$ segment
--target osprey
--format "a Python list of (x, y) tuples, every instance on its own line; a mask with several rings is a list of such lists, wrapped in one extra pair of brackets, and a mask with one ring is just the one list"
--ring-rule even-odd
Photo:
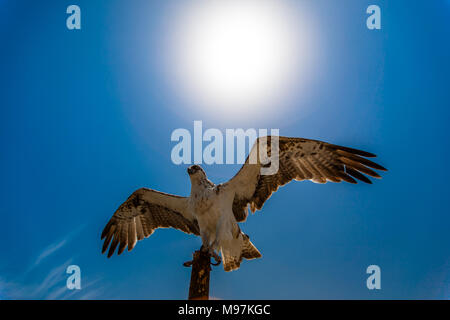
[[(367, 183), (372, 183), (364, 174), (377, 178), (382, 178), (373, 169), (386, 171), (387, 169), (365, 158), (376, 157), (372, 153), (315, 140), (279, 136), (277, 160), (279, 164), (277, 172), (270, 175), (261, 175), (261, 169), (266, 166), (259, 159), (253, 163), (247, 159), (237, 174), (228, 182), (216, 185), (208, 179), (203, 169), (197, 165), (190, 166), (187, 170), (191, 181), (191, 192), (189, 197), (183, 197), (145, 188), (138, 189), (118, 208), (102, 232), (101, 239), (105, 239), (102, 250), (102, 254), (109, 248), (108, 257), (112, 256), (118, 246), (119, 256), (128, 246), (128, 251), (132, 250), (138, 241), (150, 236), (158, 228), (174, 228), (189, 234), (200, 236), (202, 240), (202, 250), (209, 253), (218, 263), (222, 260), (225, 271), (231, 271), (239, 268), (243, 258), (252, 259), (262, 257), (247, 235), (241, 231), (238, 223), (246, 220), (249, 207), (252, 213), (261, 209), (263, 205), (278, 188), (293, 180), (301, 181), (310, 180), (316, 183), (337, 182), (344, 181), (355, 184), (357, 179)], [(271, 139), (267, 141), (267, 155), (271, 154)], [(253, 147), (251, 153), (255, 151), (261, 138), (258, 138)], [(221, 253), (221, 259), (216, 252)]]

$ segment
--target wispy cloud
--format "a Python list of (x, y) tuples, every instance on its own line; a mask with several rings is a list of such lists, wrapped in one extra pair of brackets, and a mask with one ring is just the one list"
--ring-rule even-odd
[(54, 253), (65, 245), (70, 237), (69, 236), (60, 241), (52, 244), (45, 248), (42, 252), (37, 258), (32, 266), (32, 267), (36, 267), (37, 266), (47, 257)]
[(63, 238), (56, 241), (46, 247), (39, 253), (34, 261), (27, 267), (25, 272), (20, 276), (15, 278), (0, 276), (0, 299), (47, 299), (51, 300), (64, 299), (94, 299), (99, 297), (106, 292), (99, 285), (99, 279), (89, 279), (84, 276), (82, 280), (82, 290), (71, 290), (66, 287), (66, 282), (69, 275), (66, 273), (67, 267), (74, 262), (74, 257), (67, 258), (65, 262), (54, 267), (47, 273), (42, 276), (38, 276), (42, 268), (43, 261), (60, 251), (74, 239), (84, 227), (81, 227), (68, 234)]
[(81, 290), (71, 290), (67, 288), (66, 283), (68, 275), (66, 273), (67, 267), (72, 264), (73, 259), (69, 259), (62, 264), (55, 267), (42, 279), (37, 278), (32, 282), (25, 283), (14, 280), (8, 281), (5, 279), (0, 277), (0, 293), (3, 299), (21, 299), (30, 300), (34, 299), (43, 300), (56, 300), (79, 299), (95, 299), (104, 296), (105, 292), (104, 288), (100, 284), (100, 278), (92, 280), (88, 279), (85, 275), (82, 280)]
[(72, 263), (72, 259), (70, 259), (63, 264), (58, 266), (51, 270), (38, 287), (35, 288), (31, 295), (37, 297), (45, 297), (54, 287), (58, 283), (64, 282), (65, 276), (65, 272), (68, 266)]
[(69, 233), (63, 238), (56, 241), (44, 248), (33, 263), (32, 263), (28, 269), (25, 273), (25, 275), (27, 274), (40, 265), (43, 261), (45, 259), (55, 253), (62, 248), (84, 229), (84, 226), (81, 226)]

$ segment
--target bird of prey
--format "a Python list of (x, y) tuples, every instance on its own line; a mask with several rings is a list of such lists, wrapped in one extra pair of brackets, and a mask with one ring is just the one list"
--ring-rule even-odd
[[(283, 137), (279, 136), (277, 160), (279, 164), (277, 172), (270, 175), (261, 175), (261, 168), (267, 165), (259, 161), (250, 162), (248, 157), (238, 173), (228, 182), (216, 185), (208, 179), (203, 169), (198, 165), (190, 166), (187, 170), (191, 183), (190, 197), (183, 197), (145, 188), (138, 189), (119, 207), (105, 227), (101, 236), (104, 241), (102, 254), (109, 248), (108, 257), (112, 256), (118, 246), (119, 256), (128, 246), (128, 251), (133, 249), (137, 241), (148, 237), (158, 228), (174, 228), (189, 234), (200, 236), (202, 240), (202, 249), (216, 259), (217, 263), (223, 262), (224, 271), (231, 271), (239, 268), (243, 258), (252, 259), (261, 257), (260, 253), (250, 240), (248, 235), (242, 232), (238, 224), (247, 220), (248, 208), (253, 212), (262, 209), (263, 205), (278, 188), (293, 180), (301, 181), (310, 180), (316, 183), (337, 182), (343, 181), (355, 184), (357, 179), (366, 183), (371, 183), (366, 175), (377, 178), (382, 178), (373, 169), (386, 171), (385, 168), (367, 159), (376, 155), (368, 152), (311, 139)], [(271, 154), (270, 136), (267, 140), (267, 155)], [(251, 151), (256, 151), (260, 136), (254, 144)]]

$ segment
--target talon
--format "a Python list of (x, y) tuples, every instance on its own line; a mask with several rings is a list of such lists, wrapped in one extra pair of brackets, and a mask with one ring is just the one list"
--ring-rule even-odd
[(213, 250), (211, 254), (210, 252), (212, 258), (217, 262), (215, 263), (210, 263), (215, 266), (216, 266), (220, 265), (221, 261), (221, 257), (218, 255), (217, 255)]
[(210, 263), (211, 265), (216, 266), (220, 265), (221, 261), (219, 259), (219, 261), (215, 263), (213, 262)]
[(183, 265), (183, 266), (187, 267), (191, 267), (193, 263), (193, 261), (186, 261), (188, 262), (184, 262)]

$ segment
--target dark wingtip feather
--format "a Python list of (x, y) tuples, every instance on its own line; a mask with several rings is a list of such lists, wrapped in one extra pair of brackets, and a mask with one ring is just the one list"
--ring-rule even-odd
[(346, 167), (346, 173), (366, 183), (371, 184), (372, 184), (372, 181), (365, 176), (361, 173), (358, 171), (348, 167)]
[(375, 178), (381, 178), (381, 176), (376, 172), (372, 170), (368, 167), (358, 162), (348, 158), (342, 157), (338, 158), (348, 167), (352, 168), (360, 172), (368, 175)]
[(111, 244), (108, 254), (108, 258), (109, 258), (113, 255), (118, 244), (119, 243), (117, 237), (114, 237), (113, 242)]
[(384, 171), (388, 171), (387, 169), (380, 165), (369, 160), (365, 159), (364, 163), (362, 160), (361, 162), (366, 165), (378, 170)]
[(118, 251), (118, 255), (121, 255), (125, 249), (127, 245), (127, 243), (126, 242), (122, 242), (119, 247)]
[(110, 243), (113, 236), (113, 233), (110, 234), (109, 233), (104, 241), (104, 243), (102, 249), (102, 254), (105, 253)]
[(101, 236), (101, 240), (102, 240), (106, 237), (108, 228), (108, 224), (103, 230)]
[(103, 230), (101, 236), (101, 240), (103, 240), (106, 236), (107, 235), (109, 230), (110, 230), (110, 226), (112, 225), (112, 218), (106, 225)]
[(343, 150), (337, 150), (337, 154), (338, 153), (354, 161), (360, 162), (360, 163), (372, 168), (383, 171), (387, 171), (387, 169), (380, 165), (372, 161), (355, 154), (348, 154), (350, 153)]
[(110, 244), (105, 241), (105, 243), (103, 245), (102, 249), (102, 253), (103, 255), (106, 251), (109, 245)]
[(331, 147), (335, 149), (339, 149), (350, 153), (362, 156), (371, 158), (376, 157), (376, 155), (372, 153), (357, 149), (347, 147), (336, 145), (331, 145)]
[(344, 172), (340, 172), (339, 174), (339, 178), (340, 177), (345, 181), (349, 183), (356, 184), (357, 184), (357, 181), (352, 178), (351, 176)]

